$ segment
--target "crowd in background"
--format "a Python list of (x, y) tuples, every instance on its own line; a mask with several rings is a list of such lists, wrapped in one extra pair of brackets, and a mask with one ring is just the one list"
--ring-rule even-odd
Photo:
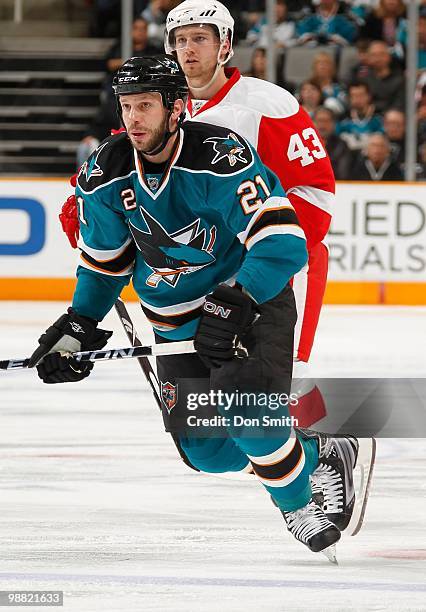
[[(277, 83), (292, 92), (312, 118), (329, 152), (337, 180), (402, 180), (404, 176), (405, 150), (405, 61), (407, 37), (406, 4), (401, 0), (373, 0), (345, 2), (338, 0), (277, 0), (274, 38), (277, 50)], [(222, 0), (236, 21), (235, 44), (252, 48), (251, 68), (245, 75), (266, 79), (266, 60), (267, 32), (264, 0)], [(133, 55), (145, 55), (162, 52), (166, 14), (178, 4), (180, 0), (136, 0), (134, 4), (135, 16), (132, 32)], [(426, 179), (426, 0), (422, 0), (419, 9), (418, 36), (418, 59), (417, 118), (418, 132), (418, 156), (416, 174), (418, 179)], [(106, 59), (107, 76), (99, 115), (79, 150), (80, 162), (94, 143), (105, 137), (110, 127), (118, 127), (110, 85), (113, 73), (121, 63), (120, 46), (118, 41)], [(120, 2), (115, 0), (92, 0), (91, 35), (119, 37)], [(286, 63), (290, 48), (303, 47), (313, 49), (309, 77), (297, 85), (287, 78)], [(343, 75), (339, 70), (344, 49), (356, 47), (357, 59)]]

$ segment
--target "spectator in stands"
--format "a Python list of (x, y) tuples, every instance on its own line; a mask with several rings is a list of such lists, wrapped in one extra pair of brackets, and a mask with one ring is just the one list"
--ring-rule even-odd
[[(77, 162), (78, 168), (105, 137), (109, 135), (111, 129), (117, 129), (118, 125), (118, 119), (115, 111), (116, 105), (115, 98), (112, 89), (112, 79), (117, 69), (123, 64), (124, 60), (121, 56), (121, 46), (118, 41), (110, 50), (106, 59), (106, 65), (107, 75), (104, 81), (101, 97), (101, 103), (97, 117), (78, 146), (77, 153)], [(131, 34), (133, 46), (132, 51), (133, 56), (153, 55), (163, 52), (162, 48), (151, 43), (148, 38), (148, 25), (145, 19), (138, 17), (133, 22)]]
[[(286, 2), (289, 11), (292, 16), (299, 16), (301, 12), (307, 9), (310, 9), (312, 5), (312, 0), (287, 0)], [(264, 13), (266, 10), (266, 0), (244, 0), (245, 11), (246, 11), (250, 14), (255, 14)], [(230, 0), (231, 3), (234, 0)]]
[[(288, 18), (288, 8), (286, 0), (276, 0), (276, 25), (273, 36), (274, 36), (274, 40), (278, 49), (284, 49), (293, 46), (296, 42), (296, 30), (294, 21)], [(260, 45), (266, 47), (268, 43), (268, 31), (266, 26), (264, 26), (261, 31), (259, 42)]]
[(366, 17), (371, 10), (377, 6), (377, 0), (351, 0), (351, 12), (358, 18), (361, 23), (363, 23)]
[(419, 161), (417, 174), (416, 176), (417, 180), (425, 181), (426, 179), (426, 141), (419, 146)]
[(267, 69), (267, 63), (266, 52), (265, 48), (257, 47), (253, 51), (250, 68), (248, 72), (244, 73), (244, 76), (249, 76), (262, 79), (267, 81), (267, 75), (266, 77)]
[(370, 136), (364, 153), (358, 153), (356, 160), (351, 171), (351, 180), (358, 181), (358, 180), (373, 181), (403, 181), (403, 176), (401, 171), (396, 163), (392, 160), (390, 144), (386, 136), (378, 133)]
[(121, 127), (119, 119), (116, 110), (116, 103), (114, 98), (108, 97), (101, 105), (97, 115), (81, 141), (79, 142), (76, 154), (76, 162), (78, 169), (82, 164), (104, 139), (110, 135), (112, 129), (117, 130)]
[(371, 41), (376, 40), (382, 40), (390, 47), (395, 46), (399, 36), (399, 32), (405, 18), (406, 10), (403, 0), (380, 0), (377, 6), (368, 13), (365, 19), (365, 23), (360, 30), (360, 38)]
[[(262, 0), (248, 0), (246, 7), (246, 15), (245, 17), (247, 25), (248, 30), (246, 36), (246, 41), (251, 43), (251, 37), (254, 36), (255, 40), (259, 35), (261, 27), (266, 21), (263, 20), (264, 15), (265, 11), (265, 2)], [(249, 35), (250, 31), (252, 33)]]
[[(419, 15), (418, 24), (418, 51), (417, 68), (420, 70), (426, 70), (426, 5), (425, 7), (421, 7)], [(407, 34), (406, 21), (405, 21), (399, 33), (399, 37), (398, 39), (402, 46), (404, 50), (406, 49), (407, 39)]]
[[(288, 19), (288, 12), (286, 0), (276, 0), (276, 26), (274, 32), (274, 39), (278, 49), (283, 49), (292, 46), (296, 43), (295, 33), (296, 27), (294, 21)], [(267, 47), (268, 43), (269, 31), (266, 21), (266, 16), (264, 15), (247, 34), (247, 42), (254, 43), (262, 47)]]
[(311, 10), (306, 17), (300, 20), (297, 24), (296, 28), (299, 39), (299, 44), (325, 45), (330, 44), (341, 46), (353, 43), (357, 36), (357, 25), (354, 17), (350, 10), (350, 8), (345, 2), (336, 0), (319, 0), (318, 5)]
[(336, 133), (336, 121), (333, 112), (328, 108), (323, 106), (316, 109), (313, 115), (313, 121), (323, 141), (330, 158), (336, 179), (341, 180), (346, 180), (350, 178), (350, 170), (352, 158), (352, 154), (347, 145)]
[(342, 116), (346, 108), (346, 93), (342, 87), (336, 81), (336, 64), (333, 56), (326, 52), (320, 52), (314, 56), (310, 81), (314, 82), (320, 87), (324, 100), (324, 105), (332, 110), (336, 116)]
[(391, 108), (396, 108), (403, 111), (405, 105), (405, 80), (401, 71), (397, 69), (391, 69), (391, 63), (392, 59), (388, 45), (382, 41), (373, 41), (368, 48), (367, 57), (369, 68), (366, 76), (362, 80), (368, 84), (377, 112), (382, 113)]
[(368, 75), (369, 66), (368, 65), (368, 48), (370, 43), (366, 40), (361, 39), (356, 42), (355, 47), (357, 51), (358, 60), (356, 64), (351, 67), (348, 73), (344, 75), (344, 82), (348, 87), (351, 82), (357, 82), (364, 78)]
[[(419, 138), (419, 142), (423, 143), (426, 142), (426, 84), (421, 88), (418, 103), (417, 112), (418, 132)], [(422, 74), (426, 76), (426, 72)]]
[[(248, 9), (247, 4), (247, 0), (221, 0), (221, 3), (225, 5), (228, 9), (234, 19), (234, 44), (236, 44), (241, 40), (246, 38), (248, 28), (247, 17), (247, 13)], [(173, 3), (175, 4), (179, 4), (181, 0), (178, 2)]]
[(349, 88), (349, 115), (338, 124), (337, 133), (342, 136), (352, 150), (360, 149), (365, 145), (368, 138), (372, 133), (383, 132), (383, 123), (381, 117), (376, 114), (376, 110), (371, 98), (371, 94), (367, 84), (363, 82), (353, 83)]
[(420, 70), (426, 70), (426, 7), (421, 10), (418, 21), (418, 63), (417, 68)]
[(180, 3), (178, 0), (150, 0), (146, 9), (142, 12), (141, 16), (148, 24), (148, 34), (152, 43), (161, 46), (163, 46), (166, 17), (170, 10)]
[(394, 109), (389, 109), (384, 116), (384, 131), (389, 141), (391, 148), (392, 158), (399, 166), (402, 172), (404, 171), (405, 157), (405, 114), (401, 111)]
[[(261, 47), (256, 47), (253, 51), (250, 69), (244, 73), (244, 76), (249, 76), (265, 80), (267, 80), (267, 64), (266, 49)], [(283, 73), (282, 66), (278, 61), (276, 72), (275, 83), (291, 92), (294, 92), (294, 84), (285, 82), (282, 76)]]
[[(162, 47), (152, 42), (148, 36), (148, 22), (143, 17), (137, 17), (133, 22), (131, 35), (132, 39), (132, 56), (154, 55), (163, 52)], [(121, 46), (118, 41), (111, 49), (106, 59), (106, 67), (108, 74), (104, 85), (104, 89), (113, 99), (112, 84), (112, 78), (117, 69), (122, 65), (125, 60), (121, 56)]]
[(303, 82), (298, 93), (297, 97), (300, 104), (311, 117), (312, 117), (316, 109), (323, 104), (323, 98), (321, 90), (319, 86), (315, 83), (309, 80)]

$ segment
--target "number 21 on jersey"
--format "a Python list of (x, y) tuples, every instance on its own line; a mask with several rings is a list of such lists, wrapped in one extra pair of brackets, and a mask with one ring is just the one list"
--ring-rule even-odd
[(240, 203), (245, 214), (248, 215), (256, 211), (263, 203), (266, 198), (270, 196), (270, 191), (261, 175), (256, 175), (254, 180), (246, 180), (241, 183), (237, 190), (237, 193), (240, 197)]

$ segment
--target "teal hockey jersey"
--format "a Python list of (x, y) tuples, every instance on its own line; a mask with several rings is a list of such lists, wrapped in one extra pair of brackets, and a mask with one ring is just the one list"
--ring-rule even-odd
[(148, 163), (135, 151), (125, 133), (112, 136), (105, 140), (81, 167), (76, 188), (76, 196), (79, 210), (81, 262), (77, 271), (78, 282), (72, 303), (77, 312), (100, 321), (111, 308), (124, 286), (132, 279), (144, 311), (157, 333), (173, 340), (193, 337), (205, 296), (219, 284), (239, 282), (259, 304), (276, 296), (307, 261), (305, 238), (294, 211), (274, 173), (264, 166), (252, 145), (231, 130), (203, 123), (186, 121), (180, 129), (173, 153), (164, 168)]

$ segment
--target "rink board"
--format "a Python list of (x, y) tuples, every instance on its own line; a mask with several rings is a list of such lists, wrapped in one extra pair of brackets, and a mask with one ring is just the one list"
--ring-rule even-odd
[[(330, 250), (329, 280), (325, 302), (331, 304), (384, 304), (421, 305), (426, 303), (426, 185), (419, 183), (360, 183), (340, 182), (337, 186), (337, 197), (332, 226), (327, 240)], [(78, 252), (70, 248), (57, 220), (61, 205), (71, 192), (68, 181), (63, 179), (6, 178), (0, 180), (0, 299), (19, 300), (70, 300), (75, 286), (74, 272), (79, 259)], [(126, 288), (124, 299), (137, 300), (132, 288)]]

